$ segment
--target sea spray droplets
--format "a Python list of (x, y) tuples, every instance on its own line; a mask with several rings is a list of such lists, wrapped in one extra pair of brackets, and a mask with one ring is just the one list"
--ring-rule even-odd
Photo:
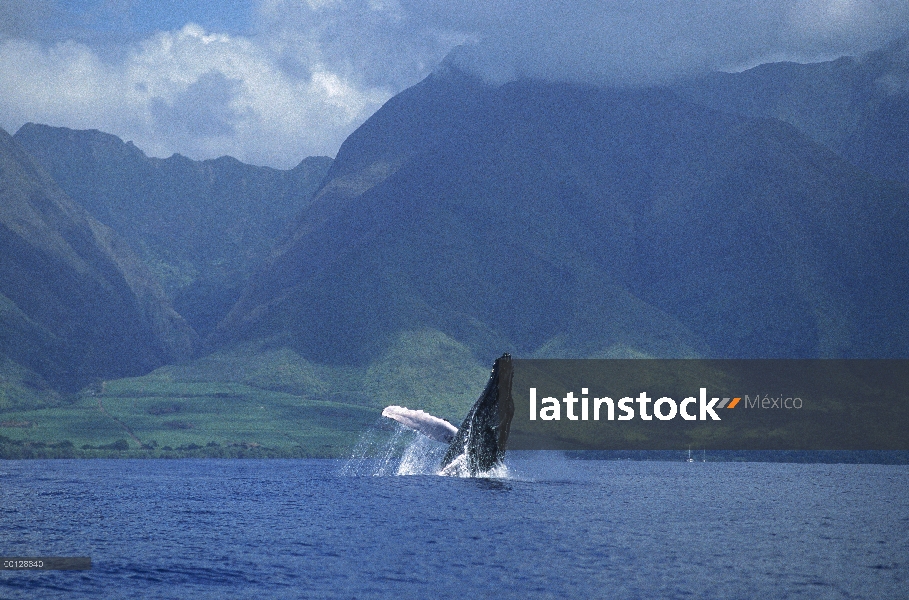
[(487, 471), (477, 473), (472, 475), (468, 467), (466, 454), (461, 454), (437, 474), (444, 476), (467, 478), (473, 477), (478, 478), (503, 479), (511, 479), (511, 474), (507, 466), (503, 463), (498, 463)]
[(406, 447), (395, 474), (402, 475), (437, 474), (439, 464), (447, 447), (422, 435), (417, 435), (415, 439)]
[[(441, 472), (439, 466), (446, 450), (445, 446), (407, 428), (397, 423), (394, 430), (390, 436), (387, 429), (378, 423), (362, 434), (350, 457), (338, 473), (345, 476), (439, 475), (458, 477), (472, 477), (463, 454)], [(506, 479), (510, 477), (508, 467), (503, 464), (498, 464), (489, 471), (477, 474), (476, 477), (485, 478)]]
[(395, 459), (396, 451), (401, 445), (401, 440), (407, 431), (399, 425), (389, 437), (386, 430), (377, 423), (362, 434), (350, 457), (340, 471), (340, 475), (355, 476), (382, 475), (389, 474), (389, 463)]
[(393, 433), (389, 436), (386, 429), (378, 425), (364, 432), (345, 465), (340, 470), (340, 475), (357, 476), (380, 476), (426, 474), (435, 474), (445, 447), (401, 425), (396, 425)]

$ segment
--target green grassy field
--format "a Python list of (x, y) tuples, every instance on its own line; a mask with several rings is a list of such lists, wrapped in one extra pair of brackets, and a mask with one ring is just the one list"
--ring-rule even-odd
[(192, 456), (237, 457), (245, 456), (348, 457), (363, 433), (382, 425), (381, 408), (393, 403), (423, 409), (457, 423), (482, 390), (489, 372), (462, 346), (434, 330), (403, 333), (382, 357), (365, 367), (343, 367), (312, 364), (292, 350), (245, 346), (219, 352), (183, 365), (167, 365), (145, 376), (100, 382), (55, 405), (28, 409), (18, 405), (0, 409), (0, 458), (57, 457), (173, 457)]
[(280, 456), (343, 456), (355, 444), (361, 433), (376, 423), (378, 414), (375, 410), (350, 404), (304, 399), (298, 396), (244, 386), (213, 384), (176, 385), (151, 393), (122, 386), (116, 393), (82, 397), (69, 406), (28, 411), (5, 412), (0, 415), (4, 440), (0, 440), (4, 457), (55, 456), (232, 456), (255, 455)]

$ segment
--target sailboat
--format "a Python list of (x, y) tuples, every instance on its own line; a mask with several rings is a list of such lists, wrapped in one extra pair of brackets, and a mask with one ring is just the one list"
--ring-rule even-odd
[(688, 463), (692, 463), (695, 462), (691, 455), (691, 449), (689, 445), (688, 452), (688, 457), (687, 461)]

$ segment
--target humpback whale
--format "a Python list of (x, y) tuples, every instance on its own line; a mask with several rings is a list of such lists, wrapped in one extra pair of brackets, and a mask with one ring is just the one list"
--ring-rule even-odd
[(488, 471), (503, 461), (511, 422), (515, 410), (511, 391), (513, 375), (512, 357), (506, 353), (495, 361), (487, 385), (458, 428), (449, 422), (420, 410), (414, 410), (399, 406), (387, 406), (381, 414), (437, 441), (449, 444), (447, 451), (442, 460), (440, 468), (443, 474), (461, 466), (472, 476)]

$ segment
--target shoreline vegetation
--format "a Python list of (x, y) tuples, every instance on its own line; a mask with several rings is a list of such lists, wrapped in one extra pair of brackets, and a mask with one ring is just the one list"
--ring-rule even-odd
[[(139, 449), (122, 438), (107, 445), (77, 447), (69, 441), (47, 443), (38, 441), (14, 440), (0, 434), (0, 460), (94, 459), (349, 459), (354, 448), (335, 447), (319, 449), (300, 445), (276, 448), (263, 446), (255, 442), (221, 445), (215, 441), (203, 445), (192, 443), (174, 448), (169, 446), (146, 446)], [(903, 451), (727, 451), (710, 451), (708, 455), (692, 462), (740, 462), (909, 465), (909, 452)], [(562, 454), (570, 460), (686, 462), (686, 450), (662, 451), (542, 451)], [(511, 451), (512, 454), (537, 452), (541, 451)]]
[(173, 448), (169, 446), (136, 448), (122, 438), (110, 444), (95, 446), (85, 445), (79, 449), (68, 440), (54, 443), (16, 440), (0, 435), (0, 460), (45, 459), (170, 459), (203, 458), (259, 459), (270, 458), (342, 458), (347, 455), (338, 454), (314, 453), (309, 449), (299, 446), (284, 448), (271, 448), (262, 446), (256, 443), (237, 443), (223, 446), (213, 441), (203, 446), (193, 443)]

